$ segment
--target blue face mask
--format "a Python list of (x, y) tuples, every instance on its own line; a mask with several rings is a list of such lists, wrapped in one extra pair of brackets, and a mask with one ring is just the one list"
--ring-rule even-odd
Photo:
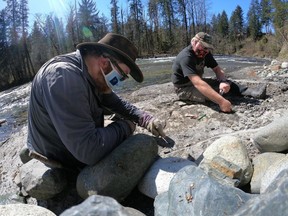
[(108, 86), (112, 89), (114, 89), (112, 88), (116, 86), (118, 87), (122, 85), (125, 78), (123, 78), (123, 76), (116, 70), (110, 60), (110, 64), (112, 68), (112, 71), (110, 72), (106, 75), (104, 74), (102, 69), (101, 69), (103, 74), (105, 78), (105, 80)]
[(115, 70), (113, 69), (111, 72), (106, 75), (105, 74), (105, 78), (107, 85), (111, 88), (112, 88), (116, 86), (118, 87), (122, 85), (124, 83), (120, 80), (122, 80), (122, 76)]

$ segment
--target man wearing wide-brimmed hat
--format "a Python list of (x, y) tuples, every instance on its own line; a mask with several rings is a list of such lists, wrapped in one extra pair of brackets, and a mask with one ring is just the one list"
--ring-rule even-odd
[[(219, 105), (221, 111), (226, 112), (232, 112), (232, 106), (230, 102), (223, 96), (229, 92), (229, 94), (241, 96), (249, 96), (262, 99), (266, 97), (266, 85), (263, 85), (255, 89), (248, 88), (226, 79), (224, 71), (218, 64), (211, 52), (214, 48), (211, 35), (204, 32), (199, 32), (191, 39), (191, 43), (178, 54), (172, 66), (172, 81), (174, 85), (176, 94), (177, 94), (180, 100), (203, 103), (207, 100), (213, 101)], [(204, 67), (210, 67), (214, 72), (217, 79), (211, 79), (203, 78)]]
[[(88, 42), (79, 44), (76, 51), (71, 53), (55, 57), (43, 65), (33, 80), (29, 105), (28, 126), (28, 148), (41, 154), (49, 159), (60, 162), (64, 167), (75, 168), (82, 168), (87, 165), (94, 165), (119, 145), (134, 132), (136, 124), (149, 130), (155, 136), (165, 136), (161, 123), (150, 114), (139, 109), (116, 95), (111, 89), (119, 85), (131, 75), (138, 82), (143, 82), (143, 74), (135, 62), (138, 54), (135, 46), (127, 38), (117, 34), (109, 33), (97, 42)], [(105, 109), (117, 114), (121, 117), (104, 128), (104, 117)]]

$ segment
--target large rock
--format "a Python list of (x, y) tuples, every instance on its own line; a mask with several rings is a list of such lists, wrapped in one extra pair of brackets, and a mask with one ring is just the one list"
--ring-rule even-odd
[(251, 199), (246, 202), (233, 216), (245, 216), (249, 215), (258, 216), (281, 216), (288, 215), (288, 170), (284, 170), (279, 173), (272, 183), (267, 189), (266, 193), (258, 195)]
[(248, 156), (248, 153), (246, 147), (238, 137), (230, 136), (225, 136), (215, 141), (207, 148), (203, 154), (204, 157), (199, 166), (204, 169), (208, 173), (220, 181), (235, 186), (242, 186), (247, 184), (251, 179), (253, 172), (253, 168)]
[(261, 152), (280, 152), (288, 149), (288, 117), (287, 115), (280, 118), (279, 118), (262, 128), (252, 137), (252, 139), (254, 143), (258, 148)]
[(179, 170), (188, 165), (192, 165), (197, 166), (195, 163), (186, 159), (181, 158), (177, 157), (169, 157), (167, 158), (161, 158), (156, 161), (149, 169), (146, 173), (145, 175), (139, 183), (138, 186), (139, 191), (146, 195), (147, 196), (154, 199), (157, 195), (162, 193), (168, 191), (170, 182), (173, 177)]
[(158, 155), (158, 147), (156, 141), (152, 136), (141, 134), (136, 134), (138, 135), (131, 136), (115, 149), (106, 157), (94, 166), (88, 166), (83, 169), (78, 176), (77, 181), (77, 191), (82, 198), (86, 198), (90, 195), (96, 194), (113, 197), (118, 201), (123, 200), (133, 189), (137, 185), (141, 178), (154, 161)]
[(20, 168), (21, 184), (25, 192), (26, 192), (32, 197), (40, 200), (44, 200), (49, 199), (55, 196), (60, 193), (66, 188), (67, 184), (66, 174), (65, 174), (64, 170), (60, 169), (49, 168), (39, 161), (33, 159), (26, 163)]
[(260, 193), (260, 188), (262, 179), (265, 173), (270, 166), (276, 162), (283, 159), (285, 156), (285, 154), (270, 152), (265, 152), (267, 153), (260, 154), (256, 156), (256, 157), (252, 159), (252, 162), (254, 169), (253, 175), (250, 183), (251, 193)]
[(288, 170), (288, 155), (286, 155), (283, 159), (279, 160), (271, 165), (272, 166), (269, 166), (262, 178), (261, 183), (260, 189), (260, 193), (265, 193), (266, 191), (270, 186), (271, 185), (273, 185), (279, 174), (284, 170)]
[(199, 167), (191, 166), (186, 166), (178, 172), (176, 174), (170, 182), (169, 191), (157, 196), (154, 203), (155, 209), (155, 216), (170, 216), (174, 215), (189, 216), (207, 215), (211, 216), (222, 215), (231, 215), (235, 212), (248, 200), (253, 196), (248, 194), (247, 194), (237, 188), (228, 186), (221, 184), (210, 177), (201, 169)]
[(114, 199), (110, 197), (103, 196), (97, 195), (93, 195), (89, 197), (85, 200), (85, 201), (78, 205), (72, 207), (63, 212), (60, 216), (81, 216), (92, 215), (96, 215), (103, 216), (101, 215), (118, 216), (145, 216), (144, 214), (137, 210), (136, 209), (124, 207), (121, 205)]
[(38, 215), (45, 216), (56, 216), (53, 212), (49, 211), (49, 210), (39, 206), (26, 204), (10, 204), (6, 205), (0, 205), (0, 215), (3, 216), (15, 216), (19, 215), (24, 216), (40, 216)]

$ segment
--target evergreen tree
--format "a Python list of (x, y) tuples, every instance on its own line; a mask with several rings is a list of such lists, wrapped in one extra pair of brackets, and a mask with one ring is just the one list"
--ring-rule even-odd
[(197, 9), (195, 5), (195, 1), (188, 1), (187, 4), (187, 10), (189, 17), (188, 17), (190, 28), (191, 36), (196, 34), (197, 29), (196, 28), (196, 23), (195, 18), (196, 20), (195, 12)]
[(80, 39), (79, 37), (80, 42), (87, 41), (97, 41), (103, 36), (102, 32), (97, 31), (97, 27), (99, 27), (100, 21), (99, 16), (99, 12), (96, 7), (96, 3), (92, 0), (82, 0), (79, 4), (79, 9), (77, 19), (78, 17), (79, 23)]
[(20, 84), (22, 79), (24, 78), (23, 64), (22, 59), (21, 53), (22, 53), (19, 45), (21, 33), (22, 32), (21, 27), (21, 23), (20, 8), (19, 4), (17, 0), (6, 0), (7, 4), (6, 8), (5, 9), (6, 13), (7, 31), (7, 37), (9, 49), (8, 50), (8, 64), (11, 69), (11, 76), (12, 82), (16, 84)]
[(228, 37), (229, 33), (229, 26), (227, 13), (224, 11), (223, 11), (220, 17), (218, 28), (218, 32), (220, 33), (221, 37), (226, 38)]
[[(0, 79), (3, 83), (3, 81), (8, 81), (10, 78), (11, 74), (9, 62), (9, 49), (7, 41), (7, 30), (6, 15), (5, 10), (1, 10), (0, 13)], [(1, 86), (0, 89), (1, 91)]]
[[(48, 56), (48, 54), (47, 50), (49, 49), (46, 36), (45, 35), (41, 29), (40, 25), (39, 27), (39, 22), (35, 21), (33, 25), (32, 31), (28, 39), (28, 41), (30, 45), (30, 49), (31, 57), (35, 71), (38, 71), (39, 69), (51, 56)], [(45, 50), (45, 52), (42, 51)]]
[(211, 20), (211, 34), (216, 36), (218, 33), (218, 29), (219, 21), (218, 17), (214, 14), (213, 13)]
[(112, 0), (110, 1), (111, 7), (111, 19), (112, 31), (119, 34), (120, 33), (119, 16), (119, 8), (117, 4), (118, 4), (118, 0)]
[(142, 13), (143, 7), (141, 1), (142, 0), (129, 0), (129, 14), (127, 30), (128, 30), (127, 34), (128, 38), (134, 42), (139, 51), (139, 53), (140, 55), (142, 51), (141, 48), (141, 36), (143, 33), (143, 23), (144, 25), (143, 16), (143, 11)]
[(44, 26), (41, 26), (43, 33), (44, 33), (47, 40), (47, 44), (49, 45), (47, 51), (49, 58), (53, 57), (54, 56), (59, 55), (65, 52), (65, 48), (63, 46), (64, 41), (63, 40), (63, 32), (64, 32), (62, 23), (59, 21), (58, 17), (54, 16), (51, 14), (47, 16), (45, 21)]
[(286, 0), (272, 0), (272, 4), (274, 8), (273, 15), (273, 23), (275, 27), (279, 29), (284, 27), (285, 25), (287, 28), (288, 18), (288, 1)]
[(249, 34), (253, 39), (255, 42), (260, 35), (261, 37), (261, 32), (260, 15), (260, 6), (258, 0), (252, 0), (249, 8), (248, 15), (248, 32)]
[(239, 40), (243, 40), (244, 32), (244, 24), (243, 11), (242, 9), (238, 4), (236, 8), (232, 13), (232, 14), (230, 18), (229, 25), (229, 32), (230, 38), (232, 41)]
[(182, 29), (181, 33), (182, 37), (180, 41), (180, 43), (183, 42), (185, 43), (182, 45), (186, 45), (190, 43), (190, 40), (188, 27), (188, 23), (187, 4), (187, 0), (178, 0), (179, 9), (178, 10), (179, 16), (181, 17), (182, 25), (183, 26)]
[[(114, 32), (119, 33), (127, 37), (138, 47), (140, 55), (160, 54), (169, 52), (175, 54), (190, 42), (191, 37), (200, 31), (205, 31), (211, 34), (217, 43), (217, 51), (222, 53), (235, 52), (242, 47), (244, 37), (248, 35), (256, 41), (260, 38), (262, 26), (266, 28), (266, 32), (272, 32), (277, 34), (270, 36), (278, 38), (273, 49), (278, 51), (288, 40), (288, 0), (252, 0), (246, 20), (244, 20), (242, 8), (237, 5), (229, 20), (225, 11), (217, 15), (213, 15), (210, 23), (207, 22), (209, 4), (209, 0), (148, 0), (147, 14), (142, 4), (145, 0), (127, 0), (124, 8), (118, 8), (118, 0), (110, 0), (111, 8), (111, 18), (106, 18), (103, 14), (100, 16), (96, 6), (96, 0), (82, 0), (71, 6), (67, 18), (66, 28), (64, 29), (62, 20), (50, 14), (45, 16), (42, 21), (38, 16), (29, 35), (28, 30), (28, 21), (29, 15), (28, 0), (3, 0), (6, 4), (5, 9), (0, 12), (0, 86), (3, 80), (12, 85), (21, 84), (34, 76), (33, 65), (36, 71), (50, 58), (59, 54), (74, 51), (77, 44), (84, 41), (98, 41), (107, 33), (109, 28)], [(231, 40), (227, 40), (228, 35)]]
[(66, 42), (67, 40), (67, 51), (69, 52), (75, 50), (76, 45), (79, 43), (79, 37), (78, 39), (79, 34), (78, 33), (78, 29), (77, 16), (76, 5), (74, 6), (70, 6), (68, 16), (66, 28), (66, 34), (67, 32), (66, 38), (67, 36)]
[(156, 52), (156, 53), (160, 53), (161, 51), (162, 43), (160, 35), (161, 34), (160, 29), (161, 28), (160, 23), (160, 14), (159, 9), (160, 11), (158, 4), (158, 0), (149, 0), (148, 5), (148, 15), (150, 22), (150, 27), (152, 31), (152, 39), (151, 44), (152, 42), (152, 47), (154, 47), (153, 53)]
[(21, 20), (19, 12), (19, 2), (18, 4), (17, 0), (6, 0), (7, 4), (6, 8), (5, 9), (6, 13), (6, 17), (8, 30), (7, 32), (9, 36), (8, 39), (10, 44), (16, 45), (19, 41), (20, 37), (20, 20)]
[(172, 48), (172, 47), (174, 43), (174, 31), (175, 24), (174, 13), (175, 13), (174, 9), (175, 9), (173, 0), (159, 0), (160, 5), (161, 9), (161, 14), (163, 19), (162, 22), (162, 27), (164, 35), (163, 36), (163, 41), (162, 50), (165, 52)]
[(202, 31), (207, 32), (207, 26), (208, 8), (208, 0), (194, 0), (194, 11), (196, 27), (196, 32)]
[(29, 27), (28, 20), (28, 1), (26, 0), (20, 0), (20, 18), (22, 34), (21, 43), (20, 45), (22, 50), (21, 54), (22, 56), (21, 60), (24, 74), (23, 75), (23, 79), (29, 79), (33, 77), (35, 72), (34, 71), (33, 65), (31, 60), (29, 51), (28, 50), (27, 40), (28, 34), (28, 25)]
[(270, 33), (271, 31), (270, 27), (272, 20), (272, 4), (271, 0), (261, 0), (260, 5), (261, 23), (264, 27), (265, 26), (266, 33)]

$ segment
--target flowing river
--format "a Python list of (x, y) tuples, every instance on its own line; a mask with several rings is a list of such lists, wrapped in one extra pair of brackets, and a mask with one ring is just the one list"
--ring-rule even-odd
[[(0, 121), (7, 121), (0, 126), (0, 147), (8, 139), (10, 135), (20, 127), (27, 122), (27, 110), (29, 99), (30, 88), (31, 82), (23, 85), (0, 92)], [(144, 76), (144, 80), (142, 83), (138, 83), (131, 78), (124, 82), (124, 85), (114, 91), (121, 93), (127, 93), (145, 86), (170, 82), (171, 72), (171, 68), (175, 57), (162, 57), (160, 58), (137, 59), (137, 63), (143, 72)], [(265, 64), (270, 64), (270, 61), (262, 59), (232, 56), (219, 56), (215, 55), (215, 57), (220, 66), (224, 69), (227, 74), (229, 73), (246, 67), (261, 66)], [(213, 72), (209, 69), (205, 69), (205, 75), (212, 76)], [(24, 139), (23, 142), (27, 142)]]

